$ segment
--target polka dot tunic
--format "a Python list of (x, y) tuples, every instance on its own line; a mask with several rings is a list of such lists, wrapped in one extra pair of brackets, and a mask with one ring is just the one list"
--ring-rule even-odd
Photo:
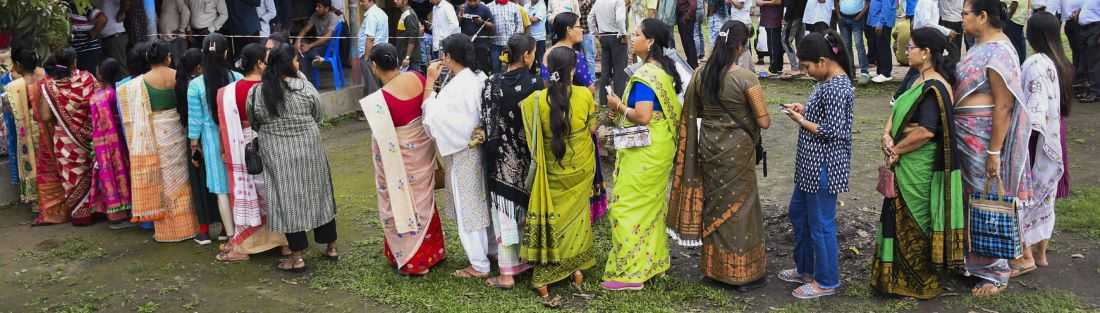
[[(828, 193), (837, 194), (848, 191), (848, 183), (852, 150), (852, 132), (854, 97), (854, 89), (847, 75), (839, 75), (817, 84), (805, 105), (804, 118), (818, 125), (816, 135), (805, 128), (800, 128), (796, 153), (795, 183), (799, 190), (810, 193), (816, 193), (823, 187)], [(823, 168), (828, 172), (827, 186), (819, 186), (819, 176)]]

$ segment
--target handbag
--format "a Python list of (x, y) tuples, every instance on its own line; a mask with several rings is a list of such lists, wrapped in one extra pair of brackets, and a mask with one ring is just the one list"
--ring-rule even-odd
[[(537, 143), (541, 135), (539, 120), (540, 112), (539, 108), (540, 102), (540, 97), (537, 90), (534, 93), (534, 110), (532, 115), (529, 119), (529, 124), (531, 129), (527, 131), (526, 137), (528, 141), (532, 141)], [(524, 186), (530, 191), (531, 190), (535, 179), (538, 161), (532, 148), (531, 151), (532, 160), (529, 164), (525, 178)]]
[(651, 144), (650, 131), (648, 126), (642, 125), (641, 126), (623, 127), (614, 128), (610, 131), (614, 146), (617, 149), (625, 149), (643, 147), (649, 146)]
[[(248, 174), (255, 175), (262, 174), (264, 165), (259, 153), (258, 143), (259, 137), (257, 132), (257, 136), (245, 146), (245, 160), (246, 170)], [(250, 117), (255, 116), (253, 113), (253, 105), (247, 105), (248, 114)], [(250, 92), (249, 99), (253, 98), (255, 89), (254, 87)], [(258, 125), (252, 125), (253, 131), (258, 130)]]
[(886, 198), (890, 199), (898, 197), (897, 193), (894, 173), (889, 165), (884, 164), (879, 167), (878, 172), (878, 180), (877, 191)]
[[(986, 257), (1005, 259), (1014, 259), (1022, 255), (1021, 239), (1015, 197), (1006, 196), (1000, 179), (990, 178), (986, 181), (984, 192), (975, 192), (970, 196), (969, 221), (970, 234), (969, 239), (971, 253)], [(998, 190), (995, 194), (990, 191), (991, 183), (994, 179)]]

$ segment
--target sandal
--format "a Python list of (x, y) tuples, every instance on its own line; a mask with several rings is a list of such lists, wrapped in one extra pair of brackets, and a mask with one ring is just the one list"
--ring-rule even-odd
[(225, 251), (216, 255), (216, 260), (221, 262), (230, 263), (240, 262), (247, 261), (251, 258), (246, 254), (237, 254), (231, 251)]
[[(294, 273), (300, 273), (306, 271), (306, 265), (303, 257), (299, 255), (300, 256), (292, 256), (289, 258), (280, 260), (280, 263), (276, 265), (278, 269), (281, 270)], [(292, 261), (294, 263), (287, 264)]]
[(788, 269), (786, 270), (780, 271), (777, 275), (780, 280), (787, 282), (803, 284), (807, 284), (812, 281), (807, 280), (804, 275), (799, 274), (796, 269)]
[(1026, 275), (1036, 270), (1037, 268), (1036, 264), (1033, 264), (1029, 266), (1024, 266), (1018, 267), (1012, 265), (1011, 270), (1010, 278), (1014, 278)]
[(793, 296), (799, 299), (813, 299), (836, 294), (836, 288), (821, 288), (815, 283), (809, 283), (799, 287), (792, 291), (792, 296)]
[(505, 284), (501, 283), (500, 275), (495, 277), (491, 277), (485, 280), (488, 287), (500, 289), (509, 290), (514, 287), (514, 281), (510, 284)]
[[(999, 286), (999, 288), (996, 284), (986, 281), (984, 281), (977, 284), (972, 290), (972, 295), (976, 297), (984, 297), (993, 296), (998, 294), (1007, 289), (1007, 285), (1005, 286)], [(990, 286), (992, 288), (986, 288)]]
[(323, 254), (324, 257), (332, 261), (338, 261), (340, 257), (335, 245), (329, 245), (325, 252)]
[(559, 295), (549, 296), (549, 295), (544, 297), (540, 297), (543, 305), (545, 307), (553, 309), (560, 308), (562, 305), (561, 297)]
[(601, 283), (601, 287), (606, 290), (613, 291), (638, 290), (644, 289), (644, 283), (629, 283), (613, 281), (606, 281)]
[(467, 267), (462, 269), (458, 270), (452, 273), (452, 276), (459, 278), (473, 278), (484, 279), (490, 277), (488, 272), (483, 273), (477, 271), (471, 267)]
[(582, 290), (582, 288), (584, 280), (584, 276), (582, 272), (580, 271), (575, 271), (572, 275), (573, 280), (571, 283), (572, 287), (573, 287), (578, 290)]

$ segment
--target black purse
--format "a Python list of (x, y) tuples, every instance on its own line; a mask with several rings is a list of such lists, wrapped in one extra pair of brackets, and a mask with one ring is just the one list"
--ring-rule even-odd
[[(258, 133), (255, 139), (246, 144), (245, 149), (245, 163), (248, 174), (257, 175), (262, 173), (264, 165), (259, 153), (258, 140)], [(255, 96), (255, 92), (256, 88), (253, 88), (250, 92), (248, 99), (247, 112), (250, 120), (254, 117), (253, 111), (254, 103), (252, 100)], [(258, 128), (254, 123), (252, 127), (254, 131)]]

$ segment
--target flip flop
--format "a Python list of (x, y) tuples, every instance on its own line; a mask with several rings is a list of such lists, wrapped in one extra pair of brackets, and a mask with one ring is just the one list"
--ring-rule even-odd
[(1024, 267), (1012, 267), (1011, 271), (1010, 278), (1014, 278), (1026, 275), (1036, 270), (1038, 265), (1034, 264), (1030, 265), (1032, 266)]
[(511, 284), (504, 284), (500, 282), (500, 277), (498, 276), (496, 277), (491, 277), (487, 279), (486, 280), (486, 284), (488, 287), (500, 289), (509, 290), (513, 288), (514, 286), (514, 282)]
[(810, 299), (821, 298), (819, 297), (834, 295), (837, 289), (833, 288), (826, 289), (817, 287), (813, 284), (806, 284), (799, 287), (792, 291), (792, 296), (793, 296), (799, 299)]
[[(972, 291), (972, 295), (975, 297), (985, 297), (997, 295), (1007, 289), (1007, 285), (999, 287), (992, 283), (987, 281), (984, 281), (977, 284)], [(987, 294), (979, 294), (978, 292), (983, 290), (987, 286), (993, 286), (994, 288)]]
[(549, 296), (545, 297), (541, 297), (541, 301), (542, 303), (545, 307), (554, 309), (562, 307), (561, 298), (559, 295), (555, 295), (552, 297)]
[(231, 252), (223, 252), (216, 255), (216, 260), (221, 262), (228, 263), (232, 263), (246, 261), (250, 259), (248, 255), (244, 255), (241, 257), (231, 257)]
[(780, 271), (777, 275), (779, 279), (783, 281), (792, 283), (805, 284), (810, 283), (802, 275), (798, 273), (796, 269), (788, 269), (786, 270)]
[(452, 273), (452, 276), (459, 278), (473, 278), (484, 279), (489, 277), (489, 273), (481, 273), (468, 267), (456, 271)]

